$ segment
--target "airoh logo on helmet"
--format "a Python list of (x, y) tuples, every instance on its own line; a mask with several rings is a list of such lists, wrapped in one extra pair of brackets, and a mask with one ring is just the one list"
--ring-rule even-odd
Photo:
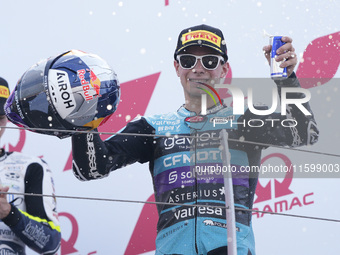
[(66, 118), (75, 108), (76, 102), (74, 98), (69, 80), (68, 74), (66, 72), (59, 70), (50, 69), (48, 76), (48, 86), (53, 104), (62, 119)]

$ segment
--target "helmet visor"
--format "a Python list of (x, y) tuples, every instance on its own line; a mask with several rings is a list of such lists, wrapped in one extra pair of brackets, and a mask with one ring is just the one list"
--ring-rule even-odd
[[(60, 129), (64, 130), (65, 128), (61, 125), (52, 108), (50, 105), (50, 97), (45, 94), (49, 92), (46, 90), (47, 76), (45, 70), (48, 70), (49, 60), (45, 60), (36, 64), (26, 71), (18, 82), (16, 87), (7, 102), (5, 108), (7, 117), (12, 121), (20, 126), (39, 128), (45, 128)], [(53, 133), (53, 131), (49, 131), (40, 131), (38, 132), (48, 134)]]

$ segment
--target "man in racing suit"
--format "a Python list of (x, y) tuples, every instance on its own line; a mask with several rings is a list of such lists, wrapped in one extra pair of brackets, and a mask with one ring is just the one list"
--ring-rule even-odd
[[(186, 102), (177, 112), (146, 117), (142, 117), (130, 122), (120, 133), (103, 142), (97, 133), (78, 134), (72, 136), (73, 156), (73, 171), (79, 180), (91, 180), (105, 177), (112, 171), (137, 161), (141, 163), (149, 162), (149, 168), (152, 176), (159, 217), (156, 242), (156, 254), (227, 254), (227, 237), (225, 209), (221, 208), (225, 203), (223, 177), (217, 175), (216, 170), (222, 167), (219, 133), (222, 128), (226, 129), (229, 137), (230, 166), (237, 170), (233, 174), (233, 186), (235, 207), (237, 236), (237, 251), (239, 255), (254, 255), (255, 251), (250, 208), (252, 209), (258, 174), (254, 172), (240, 173), (240, 168), (246, 166), (260, 166), (261, 150), (271, 145), (288, 146), (300, 146), (316, 142), (318, 134), (313, 115), (306, 116), (294, 105), (288, 107), (287, 114), (299, 124), (286, 127), (280, 125), (281, 121), (287, 117), (278, 113), (261, 116), (254, 115), (248, 108), (243, 115), (233, 114), (233, 108), (220, 104), (216, 104), (208, 97), (206, 114), (200, 114), (203, 84), (214, 85), (227, 75), (229, 67), (223, 35), (219, 29), (202, 25), (181, 31), (175, 53), (174, 67), (183, 87)], [(293, 71), (297, 61), (290, 38), (284, 37), (286, 44), (279, 49), (278, 60), (287, 59), (282, 65), (287, 67), (289, 78), (276, 83), (280, 94), (281, 87), (300, 87), (299, 82)], [(247, 123), (253, 119), (264, 123), (261, 128), (251, 128)], [(304, 95), (295, 92), (292, 97), (298, 99)], [(263, 49), (267, 56), (271, 48), (267, 46)], [(308, 103), (303, 103), (304, 107), (311, 112)], [(269, 119), (278, 120), (274, 122), (263, 121)], [(229, 124), (220, 125), (218, 121)]]
[[(26, 155), (16, 152), (7, 152), (2, 149), (0, 151), (0, 190), (0, 205), (0, 254), (25, 255), (25, 245), (40, 254), (55, 254), (60, 246), (61, 236), (56, 206), (56, 200), (52, 196), (54, 193), (54, 185), (51, 171), (48, 166), (42, 159)], [(6, 126), (7, 120), (3, 107), (5, 102), (9, 95), (8, 83), (0, 77), (0, 127)], [(27, 194), (43, 194), (48, 196), (33, 196)], [(0, 137), (3, 135), (5, 128), (1, 128)]]

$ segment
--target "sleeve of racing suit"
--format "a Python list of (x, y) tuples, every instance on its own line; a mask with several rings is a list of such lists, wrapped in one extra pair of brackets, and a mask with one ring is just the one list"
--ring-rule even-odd
[(84, 134), (77, 134), (72, 136), (73, 172), (78, 179), (84, 181), (94, 179), (102, 178), (108, 175), (111, 171), (136, 162), (144, 163), (150, 160), (153, 156), (153, 152), (152, 148), (153, 144), (153, 137), (149, 135), (154, 133), (154, 128), (148, 124), (144, 117), (139, 119), (132, 121), (120, 132), (117, 134), (104, 141), (100, 137), (98, 133), (91, 132)]
[[(35, 196), (25, 195), (26, 212), (19, 209), (11, 203), (11, 210), (8, 216), (2, 220), (3, 222), (8, 225), (17, 236), (30, 248), (40, 254), (55, 254), (60, 247), (61, 239), (61, 235), (60, 228), (57, 216), (55, 198), (51, 197)], [(51, 171), (47, 168), (44, 168), (40, 163), (32, 163), (27, 167), (25, 178), (25, 193), (36, 194), (53, 195), (54, 191), (54, 185), (49, 173), (46, 171)]]
[[(258, 142), (270, 145), (289, 146), (294, 147), (316, 143), (318, 139), (319, 133), (309, 102), (306, 102), (301, 105), (312, 115), (305, 115), (295, 104), (291, 104), (286, 107), (286, 114), (282, 115), (279, 113), (274, 113), (269, 115), (259, 116), (251, 113), (249, 109), (246, 111), (243, 117), (245, 121), (253, 120), (257, 120), (265, 124), (259, 128), (252, 128), (248, 126), (242, 129), (242, 133), (245, 134), (245, 141), (251, 141)], [(289, 78), (281, 81), (275, 81), (278, 88), (278, 92), (281, 98), (281, 90), (283, 87), (300, 88), (300, 84), (294, 72)], [(293, 99), (301, 99), (306, 96), (302, 93), (288, 93), (286, 98)], [(265, 109), (268, 107), (255, 107), (260, 110), (261, 108)]]

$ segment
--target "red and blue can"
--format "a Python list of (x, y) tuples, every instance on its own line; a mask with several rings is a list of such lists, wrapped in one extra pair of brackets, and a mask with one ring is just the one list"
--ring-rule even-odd
[(271, 69), (271, 78), (274, 79), (283, 79), (287, 78), (287, 68), (282, 68), (281, 69), (280, 64), (285, 60), (277, 62), (275, 59), (277, 55), (276, 51), (283, 45), (286, 43), (281, 40), (282, 36), (271, 36), (270, 39), (270, 44), (272, 45), (271, 56), (271, 61), (270, 65)]

